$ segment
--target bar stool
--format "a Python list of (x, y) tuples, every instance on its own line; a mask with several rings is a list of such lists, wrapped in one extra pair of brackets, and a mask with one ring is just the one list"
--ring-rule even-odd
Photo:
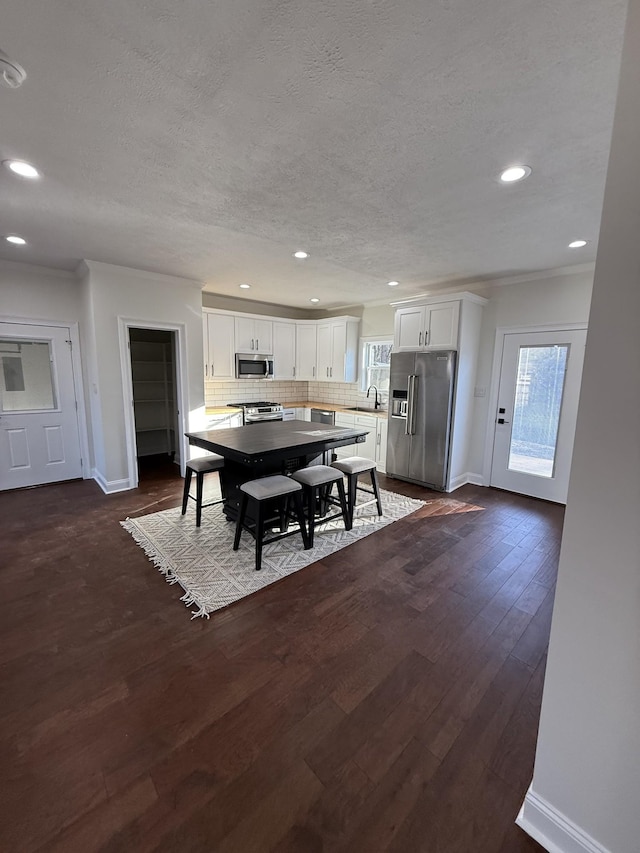
[[(237, 552), (243, 528), (255, 538), (255, 570), (261, 570), (262, 549), (264, 545), (301, 532), (305, 551), (311, 547), (305, 522), (302, 504), (302, 486), (291, 478), (281, 475), (272, 475), (244, 483), (239, 487), (242, 494), (237, 519), (233, 550)], [(284, 532), (265, 539), (266, 504), (275, 500), (280, 501), (280, 527)], [(301, 530), (286, 531), (289, 514), (289, 502), (293, 500), (296, 517)], [(247, 522), (246, 518), (249, 499), (253, 502), (254, 523)]]
[[(375, 495), (374, 499), (361, 503), (360, 507), (376, 501), (379, 516), (383, 515), (377, 479), (377, 472), (375, 462), (364, 457), (352, 456), (333, 462), (332, 466), (347, 475), (347, 499), (350, 524), (352, 525), (356, 501), (357, 491), (361, 491)], [(362, 487), (358, 483), (359, 474), (369, 473), (371, 482), (372, 490)]]
[[(313, 465), (294, 472), (291, 477), (303, 486), (303, 494), (306, 499), (308, 510), (309, 542), (312, 548), (314, 541), (314, 532), (317, 524), (323, 524), (338, 517), (342, 516), (346, 530), (350, 530), (352, 526), (349, 516), (342, 473), (331, 466)], [(328, 516), (322, 514), (320, 519), (316, 521), (315, 516), (318, 499), (320, 503), (320, 513), (326, 512), (325, 503), (340, 507), (340, 511)], [(334, 483), (338, 486), (338, 501), (331, 494)]]
[[(221, 479), (220, 484), (222, 495), (222, 500), (217, 500), (207, 504), (202, 504), (203, 492), (203, 483), (205, 474), (221, 470), (224, 466), (224, 458), (216, 453), (206, 457), (192, 460), (186, 463), (182, 507), (182, 515), (185, 515), (189, 498), (196, 502), (196, 526), (201, 527), (201, 516), (203, 508), (225, 502), (225, 498)], [(190, 486), (193, 473), (196, 473), (196, 497), (190, 495)]]

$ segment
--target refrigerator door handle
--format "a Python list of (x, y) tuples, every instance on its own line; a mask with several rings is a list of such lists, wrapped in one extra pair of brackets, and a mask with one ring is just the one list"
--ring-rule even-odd
[(408, 376), (408, 393), (407, 410), (406, 433), (407, 435), (411, 435), (415, 434), (415, 396), (417, 377), (416, 373)]

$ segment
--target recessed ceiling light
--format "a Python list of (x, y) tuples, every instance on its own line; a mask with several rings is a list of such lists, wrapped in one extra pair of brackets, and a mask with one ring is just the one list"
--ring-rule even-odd
[(238, 286), (242, 289), (250, 289), (251, 285), (250, 285), (246, 283), (243, 283)]
[(293, 257), (297, 259), (305, 259), (309, 257), (309, 253), (308, 252), (302, 250), (298, 250), (293, 253)]
[(508, 168), (500, 174), (500, 181), (507, 183), (517, 182), (529, 176), (532, 170), (529, 166), (521, 165)]
[(22, 177), (34, 179), (40, 177), (39, 171), (33, 166), (25, 161), (15, 160), (7, 160), (2, 162), (6, 167), (14, 173)]
[(568, 247), (573, 249), (576, 248), (580, 248), (586, 246), (588, 241), (580, 239), (574, 241), (569, 244), (568, 243)]
[(313, 303), (318, 303), (320, 301), (319, 298), (317, 298), (313, 297), (315, 298), (310, 298), (310, 302)]
[(9, 242), (13, 244), (20, 245), (25, 245), (26, 241), (25, 239), (16, 235), (8, 235), (5, 239)]
[(391, 281), (387, 282), (387, 285), (391, 287), (394, 287), (399, 285), (399, 282), (397, 281)]

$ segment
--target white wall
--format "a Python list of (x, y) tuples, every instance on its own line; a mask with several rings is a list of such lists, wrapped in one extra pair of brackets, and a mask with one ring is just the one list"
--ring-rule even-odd
[(476, 380), (476, 386), (486, 389), (486, 397), (476, 397), (473, 417), (474, 423), (467, 471), (472, 472), (478, 482), (482, 482), (485, 446), (489, 416), (489, 395), (496, 338), (496, 329), (500, 327), (532, 326), (565, 323), (584, 323), (588, 321), (593, 278), (593, 272), (582, 272), (500, 286), (469, 289), (488, 298), (490, 302), (484, 307)]
[[(521, 823), (550, 850), (606, 850), (615, 853), (636, 853), (640, 848), (640, 523), (640, 272), (640, 171), (636, 165), (640, 142), (640, 115), (636, 104), (640, 85), (640, 0), (631, 0), (603, 211), (581, 395), (534, 775)], [(581, 846), (573, 845), (561, 821), (567, 820)]]
[(76, 323), (81, 320), (80, 285), (74, 273), (0, 260), (0, 315), (19, 318), (38, 319)]
[(126, 486), (128, 476), (118, 317), (142, 323), (149, 322), (179, 324), (184, 328), (185, 362), (183, 366), (188, 402), (187, 411), (182, 413), (185, 430), (200, 428), (204, 411), (204, 393), (202, 377), (202, 330), (200, 285), (189, 281), (91, 261), (87, 261), (83, 282), (85, 314), (84, 320), (89, 342), (87, 349), (87, 386), (90, 399), (96, 476), (103, 487), (112, 490)]

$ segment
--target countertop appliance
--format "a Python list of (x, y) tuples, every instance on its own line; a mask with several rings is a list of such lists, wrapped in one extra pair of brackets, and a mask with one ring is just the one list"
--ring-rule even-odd
[(236, 379), (273, 379), (274, 373), (274, 365), (273, 356), (255, 353), (236, 353), (235, 359), (236, 363)]
[(446, 489), (449, 466), (453, 398), (456, 364), (456, 351), (395, 353), (391, 355), (387, 452), (386, 467), (387, 475), (441, 490)]
[(265, 401), (258, 401), (254, 402), (243, 402), (227, 404), (230, 407), (243, 409), (243, 420), (244, 424), (258, 423), (277, 420), (283, 420), (283, 407), (281, 403), (277, 403)]
[(326, 410), (311, 408), (310, 418), (311, 422), (320, 423), (331, 425), (335, 425), (335, 412)]

